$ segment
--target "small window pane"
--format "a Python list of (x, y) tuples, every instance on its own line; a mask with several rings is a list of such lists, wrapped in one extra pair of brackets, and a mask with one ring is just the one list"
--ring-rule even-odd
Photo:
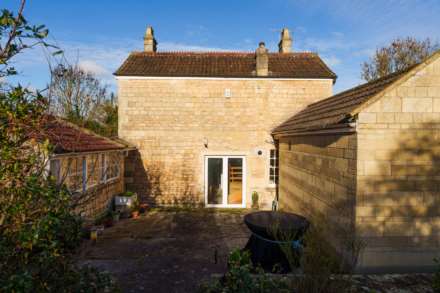
[(272, 149), (271, 151), (270, 149), (269, 168), (269, 183), (272, 184), (276, 184), (278, 181), (278, 152), (276, 149)]
[(98, 184), (100, 173), (99, 156), (96, 154), (94, 154), (87, 157), (87, 177), (86, 179), (87, 183), (87, 188), (92, 187)]
[(71, 192), (77, 192), (81, 191), (82, 187), (83, 172), (82, 159), (81, 157), (76, 157), (72, 158), (69, 158), (67, 168), (66, 184), (68, 188)]
[(60, 176), (60, 161), (57, 159), (50, 161), (50, 175), (53, 176), (54, 179), (57, 184), (59, 184), (61, 179)]

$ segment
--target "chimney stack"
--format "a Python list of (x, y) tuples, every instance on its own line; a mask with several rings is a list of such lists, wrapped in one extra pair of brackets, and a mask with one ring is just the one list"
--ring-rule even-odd
[(265, 42), (260, 42), (258, 47), (256, 51), (256, 72), (257, 76), (268, 76), (269, 71), (268, 68), (268, 50), (265, 46)]
[(287, 28), (283, 28), (282, 32), (281, 33), (281, 39), (278, 45), (279, 47), (279, 53), (290, 53), (292, 50), (292, 39), (290, 35), (289, 31)]
[(147, 52), (156, 52), (157, 48), (157, 43), (154, 37), (154, 32), (152, 27), (150, 26), (148, 26), (145, 33), (144, 40), (144, 51)]

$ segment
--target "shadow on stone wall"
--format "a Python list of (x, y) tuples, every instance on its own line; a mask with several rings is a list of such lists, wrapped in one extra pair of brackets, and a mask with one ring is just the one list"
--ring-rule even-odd
[[(359, 197), (359, 203), (361, 207), (362, 225), (364, 237), (369, 247), (391, 247), (395, 249), (409, 250), (413, 249), (422, 250), (437, 250), (439, 246), (440, 224), (440, 133), (439, 123), (424, 123), (416, 129), (406, 129), (400, 132), (397, 146), (382, 155), (380, 163), (375, 166), (378, 174), (359, 181), (360, 187), (363, 191)], [(426, 266), (431, 266), (435, 263), (427, 260)]]
[[(335, 249), (337, 254), (342, 256), (341, 270), (348, 271), (356, 265), (359, 253), (363, 245), (359, 240), (355, 225), (356, 189), (356, 158), (347, 159), (347, 167), (340, 166), (341, 153), (346, 149), (354, 151), (354, 145), (349, 149), (349, 140), (355, 142), (355, 136), (328, 135), (326, 136), (312, 136), (296, 137), (287, 142), (290, 149), (283, 152), (284, 157), (280, 159), (280, 163), (289, 164), (281, 167), (281, 179), (279, 187), (281, 194), (289, 195), (287, 202), (283, 204), (290, 211), (298, 212), (304, 215), (325, 234), (325, 238)], [(288, 181), (284, 184), (282, 180)]]
[[(141, 201), (154, 206), (166, 206), (170, 205), (189, 206), (194, 207), (203, 205), (201, 198), (196, 189), (196, 179), (193, 174), (194, 170), (189, 169), (186, 161), (182, 159), (180, 163), (175, 163), (172, 167), (166, 166), (164, 162), (160, 161), (151, 161), (144, 164), (140, 152), (137, 150), (131, 152), (126, 160), (125, 169), (126, 186), (127, 190), (136, 192), (140, 197)], [(185, 154), (181, 157), (185, 158), (187, 154)]]

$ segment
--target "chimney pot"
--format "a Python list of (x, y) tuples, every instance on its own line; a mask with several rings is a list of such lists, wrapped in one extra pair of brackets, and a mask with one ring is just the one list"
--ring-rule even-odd
[(288, 28), (283, 28), (281, 34), (281, 39), (278, 45), (279, 47), (279, 53), (290, 53), (292, 50), (292, 39), (289, 32)]
[(268, 50), (265, 46), (265, 42), (260, 42), (258, 47), (256, 51), (256, 70), (257, 76), (268, 76), (269, 71), (268, 68)]
[(154, 37), (154, 31), (152, 27), (150, 26), (148, 26), (145, 33), (144, 40), (144, 51), (147, 52), (156, 52), (157, 50), (157, 42)]

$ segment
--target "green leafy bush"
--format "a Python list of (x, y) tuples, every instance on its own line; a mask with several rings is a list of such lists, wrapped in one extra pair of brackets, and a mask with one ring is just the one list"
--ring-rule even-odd
[(437, 265), (437, 269), (435, 273), (434, 274), (432, 286), (435, 293), (440, 293), (440, 261), (436, 258), (434, 260)]
[(51, 149), (49, 144), (39, 139), (39, 133), (44, 129), (42, 123), (46, 104), (43, 97), (32, 95), (27, 91), (19, 87), (7, 93), (0, 94), (0, 259), (0, 292), (15, 292), (50, 291), (62, 292), (71, 291), (79, 286), (91, 289), (93, 285), (82, 285), (95, 278), (101, 287), (103, 283), (111, 285), (105, 278), (91, 270), (77, 269), (73, 264), (70, 256), (81, 240), (81, 220), (71, 212), (70, 197), (66, 190), (57, 186), (47, 173), (45, 168)]
[[(45, 137), (49, 129), (44, 128), (48, 102), (40, 93), (34, 94), (21, 87), (8, 87), (0, 82), (0, 292), (108, 292), (117, 290), (109, 276), (89, 268), (79, 268), (74, 265), (71, 255), (81, 240), (81, 220), (72, 213), (71, 198), (66, 190), (56, 184), (50, 177), (47, 170), (48, 162), (52, 149)], [(24, 1), (22, 1), (17, 16), (5, 9), (0, 11), (0, 42), (6, 46), (0, 46), (0, 78), (18, 74), (10, 65), (11, 58), (28, 48), (38, 45), (54, 48), (45, 42), (48, 31), (43, 25), (35, 26), (28, 24), (23, 15)]]
[(211, 293), (238, 293), (269, 292), (273, 293), (280, 292), (292, 292), (288, 289), (288, 285), (284, 282), (280, 280), (276, 280), (267, 276), (261, 268), (254, 268), (251, 262), (250, 253), (247, 251), (242, 252), (241, 250), (237, 249), (232, 251), (229, 257), (228, 264), (228, 271), (221, 280), (214, 281), (213, 283), (203, 284), (200, 289), (200, 292)]

